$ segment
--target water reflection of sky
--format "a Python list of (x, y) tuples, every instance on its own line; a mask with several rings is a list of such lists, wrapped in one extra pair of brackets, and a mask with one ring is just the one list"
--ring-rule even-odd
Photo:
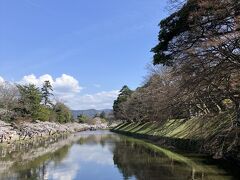
[[(10, 155), (6, 156), (6, 158), (2, 157), (2, 161), (0, 164), (1, 169), (0, 179), (10, 179), (14, 180), (21, 179), (41, 179), (58, 180), (112, 180), (125, 179), (132, 180), (137, 178), (140, 179), (190, 179), (193, 175), (195, 179), (204, 177), (206, 179), (225, 179), (233, 179), (226, 172), (214, 166), (204, 165), (201, 161), (197, 162), (192, 161), (192, 160), (163, 149), (157, 153), (153, 145), (149, 145), (138, 140), (131, 139), (113, 134), (106, 133), (106, 135), (104, 130), (102, 135), (100, 132), (87, 132), (61, 140), (52, 144), (47, 144), (44, 148), (41, 146), (34, 149), (30, 149), (23, 153), (13, 151)], [(10, 162), (9, 157), (13, 157), (13, 159)], [(34, 152), (37, 154), (33, 156)], [(9, 161), (10, 163), (5, 163)]]
[(71, 148), (66, 158), (58, 164), (54, 164), (53, 162), (50, 162), (47, 168), (47, 172), (46, 179), (56, 180), (60, 180), (85, 179), (94, 179), (103, 180), (123, 179), (121, 174), (118, 170), (114, 165), (113, 160), (113, 154), (109, 149), (108, 145), (102, 146), (100, 144), (90, 145), (80, 145), (75, 144)]

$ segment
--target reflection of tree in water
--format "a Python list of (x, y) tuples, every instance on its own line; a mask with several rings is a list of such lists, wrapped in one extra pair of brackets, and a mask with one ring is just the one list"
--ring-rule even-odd
[(73, 144), (84, 145), (94, 145), (92, 146), (100, 145), (104, 148), (108, 148), (113, 154), (113, 159), (120, 172), (123, 174), (124, 179), (128, 179), (134, 176), (136, 179), (143, 180), (175, 179), (179, 180), (184, 179), (215, 179), (220, 180), (221, 178), (215, 176), (216, 174), (212, 173), (212, 175), (201, 173), (198, 168), (185, 160), (180, 156), (170, 152), (160, 151), (155, 148), (153, 148), (146, 143), (126, 137), (113, 134), (105, 134), (103, 135), (72, 136), (71, 138), (64, 138), (59, 140), (51, 140), (48, 142), (41, 143), (40, 147), (33, 148), (32, 145), (27, 148), (14, 149), (8, 153), (0, 150), (0, 179), (43, 179), (49, 175), (47, 171), (54, 167), (58, 166), (66, 157), (68, 155), (69, 151)]
[(17, 162), (11, 167), (12, 171), (16, 174), (16, 178), (19, 179), (44, 179), (44, 178), (47, 174), (48, 173), (46, 168), (50, 161), (56, 165), (60, 163), (67, 155), (69, 151), (70, 145), (65, 145), (65, 146), (52, 153), (49, 153), (39, 157), (31, 161), (27, 162)]
[(99, 144), (103, 147), (105, 147), (107, 143), (109, 145), (111, 144), (112, 145), (117, 141), (119, 140), (118, 136), (112, 134), (98, 135), (93, 135), (95, 134), (92, 135), (84, 136), (80, 138), (77, 142), (77, 144), (81, 145), (85, 144), (86, 145), (94, 145)]
[(201, 173), (193, 172), (195, 170), (185, 164), (178, 161), (175, 161), (162, 153), (153, 150), (133, 141), (128, 140), (126, 139), (121, 141), (116, 142), (116, 146), (113, 152), (114, 156), (113, 158), (114, 162), (117, 166), (124, 177), (124, 179), (130, 179), (131, 177), (135, 177), (140, 180), (145, 180), (174, 179), (178, 180), (185, 179), (183, 180), (190, 179), (204, 179)]
[[(47, 172), (46, 168), (50, 161), (55, 164), (59, 164), (67, 155), (72, 143), (73, 143), (74, 137), (69, 137), (61, 136), (63, 137), (45, 139), (45, 141), (40, 141), (29, 143), (23, 144), (19, 144), (12, 146), (7, 149), (2, 148), (0, 152), (0, 160), (1, 164), (0, 178), (5, 177), (2, 179), (43, 179)], [(9, 164), (9, 165), (4, 167), (4, 164)]]
[(47, 173), (47, 168), (50, 162), (55, 166), (59, 165), (66, 157), (68, 153), (71, 146), (74, 144), (84, 145), (82, 144), (93, 145), (100, 144), (104, 147), (107, 142), (114, 142), (117, 136), (113, 136), (109, 134), (105, 135), (92, 135), (82, 136), (64, 137), (57, 139), (53, 138), (40, 142), (25, 144), (20, 147), (16, 146), (7, 151), (1, 151), (0, 147), (0, 162), (11, 162), (8, 167), (7, 165), (1, 173), (0, 169), (0, 180), (2, 176), (5, 179), (43, 179), (47, 176), (48, 172)]

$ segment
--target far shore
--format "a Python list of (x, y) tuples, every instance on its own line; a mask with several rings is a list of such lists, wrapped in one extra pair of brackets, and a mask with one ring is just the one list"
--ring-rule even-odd
[(108, 129), (108, 124), (106, 123), (97, 124), (93, 125), (85, 124), (81, 124), (76, 122), (72, 122), (64, 124), (62, 124), (54, 122), (44, 122), (36, 120), (37, 121), (31, 122), (24, 122), (16, 124), (17, 123), (7, 123), (3, 121), (0, 121), (0, 145), (3, 145), (15, 143), (21, 143), (30, 141), (34, 141), (39, 139), (43, 139), (51, 137), (55, 137), (68, 134), (89, 130), (104, 129)]

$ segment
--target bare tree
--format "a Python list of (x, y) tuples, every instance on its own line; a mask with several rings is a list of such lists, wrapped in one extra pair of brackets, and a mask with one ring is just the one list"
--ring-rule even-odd
[(18, 91), (15, 85), (12, 84), (7, 82), (3, 82), (5, 83), (0, 84), (0, 108), (2, 109), (0, 115), (3, 120), (10, 120), (11, 117), (13, 113), (14, 108), (17, 107)]

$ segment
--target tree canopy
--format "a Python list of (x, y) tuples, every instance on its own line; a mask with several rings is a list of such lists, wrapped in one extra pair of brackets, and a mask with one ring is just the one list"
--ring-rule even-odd
[(187, 97), (193, 106), (202, 106), (201, 109), (208, 106), (215, 111), (221, 111), (223, 108), (222, 101), (229, 98), (235, 105), (238, 123), (240, 123), (240, 91), (239, 87), (240, 75), (240, 2), (237, 0), (227, 0), (223, 1), (211, 0), (187, 0), (182, 8), (165, 19), (161, 21), (160, 25), (159, 42), (152, 50), (154, 53), (154, 64), (161, 64), (172, 69), (172, 74), (180, 80), (181, 85), (179, 89), (184, 96)]
[(231, 110), (235, 110), (236, 121), (235, 125), (240, 124), (240, 1), (236, 0), (226, 0), (222, 1), (216, 0), (186, 0), (178, 9), (160, 22), (160, 30), (158, 38), (158, 44), (151, 50), (154, 54), (153, 59), (153, 67), (147, 80), (142, 87), (137, 88), (135, 91), (129, 91), (126, 85), (121, 91), (118, 98), (114, 103), (114, 114), (117, 119), (124, 119), (130, 121), (164, 121), (168, 119), (190, 118), (194, 116), (199, 116), (207, 114), (217, 114)]
[(132, 92), (129, 88), (128, 86), (124, 85), (120, 91), (120, 93), (117, 99), (116, 101), (115, 99), (113, 106), (114, 114), (117, 118), (121, 119), (124, 118), (123, 113), (122, 104), (127, 101), (128, 97), (130, 97), (132, 93)]
[(50, 106), (50, 108), (53, 104), (50, 98), (50, 96), (53, 96), (52, 92), (53, 90), (52, 86), (50, 82), (51, 81), (45, 81), (41, 90), (42, 92), (42, 96), (43, 102), (45, 106)]
[(14, 85), (9, 83), (5, 83), (2, 85), (0, 85), (0, 108), (2, 108), (4, 113), (0, 113), (0, 119), (6, 121), (25, 120), (23, 121), (29, 120), (52, 121), (56, 121), (62, 123), (68, 122), (72, 120), (72, 115), (70, 110), (65, 104), (58, 102), (53, 104), (51, 96), (53, 96), (52, 92), (53, 90), (50, 81), (45, 81), (42, 87), (40, 88), (33, 84), (23, 85), (18, 84)]

